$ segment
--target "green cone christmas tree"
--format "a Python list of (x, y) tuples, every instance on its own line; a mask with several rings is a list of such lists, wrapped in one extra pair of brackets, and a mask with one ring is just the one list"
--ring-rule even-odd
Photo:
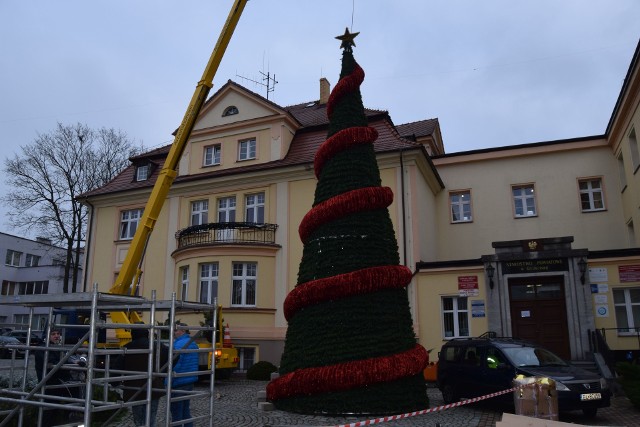
[(399, 264), (398, 247), (388, 209), (393, 199), (392, 189), (382, 186), (373, 146), (377, 136), (376, 129), (367, 126), (360, 90), (365, 73), (353, 58), (354, 37), (358, 34), (347, 31), (341, 36), (343, 52), (341, 76), (327, 103), (327, 114), (330, 121), (327, 139), (316, 153), (314, 168), (318, 180), (313, 207), (304, 218), (298, 230), (304, 246), (296, 287), (285, 299), (284, 314), (288, 321), (287, 335), (278, 378), (267, 384), (267, 397), (279, 409), (308, 414), (397, 414), (426, 408), (428, 401), (422, 372), (428, 359), (427, 351), (416, 342), (406, 288), (411, 279), (411, 270)]

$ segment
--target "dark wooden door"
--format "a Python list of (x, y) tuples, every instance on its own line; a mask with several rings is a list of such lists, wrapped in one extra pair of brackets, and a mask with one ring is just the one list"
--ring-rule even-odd
[(541, 277), (533, 277), (509, 279), (509, 292), (513, 337), (532, 341), (547, 348), (567, 360), (571, 359), (568, 331), (563, 276), (543, 276)]

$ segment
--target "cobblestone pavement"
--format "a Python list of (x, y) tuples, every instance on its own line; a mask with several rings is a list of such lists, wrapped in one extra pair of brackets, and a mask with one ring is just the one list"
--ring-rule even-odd
[[(274, 427), (297, 426), (332, 426), (368, 420), (366, 417), (332, 417), (301, 415), (276, 410), (272, 411), (264, 411), (257, 408), (257, 392), (265, 389), (267, 382), (235, 378), (230, 380), (216, 382), (214, 390), (216, 397), (214, 404), (213, 425), (219, 427)], [(467, 405), (404, 419), (380, 423), (375, 425), (394, 427), (422, 427), (427, 426), (438, 427), (491, 427), (501, 420), (503, 411), (510, 411), (505, 408), (497, 408), (489, 400), (478, 404)], [(586, 418), (579, 411), (561, 414), (560, 421), (582, 425), (599, 426), (640, 426), (640, 410), (635, 409), (626, 397), (614, 397), (610, 408), (600, 409), (596, 418), (591, 420)], [(205, 399), (201, 398), (192, 400), (191, 408), (194, 416), (204, 415), (208, 414), (209, 402)], [(433, 387), (429, 387), (428, 392), (431, 408), (443, 405), (440, 391)], [(158, 426), (165, 426), (165, 399), (162, 399), (158, 413)], [(120, 421), (118, 425), (129, 427), (134, 425), (129, 414), (126, 419)], [(195, 422), (196, 426), (209, 426), (208, 419)]]

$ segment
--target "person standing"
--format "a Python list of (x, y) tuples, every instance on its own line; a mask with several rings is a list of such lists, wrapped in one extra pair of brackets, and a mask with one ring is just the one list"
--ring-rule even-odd
[[(62, 335), (60, 329), (53, 327), (50, 330), (48, 340), (44, 340), (40, 345), (44, 348), (35, 351), (35, 368), (37, 376), (39, 382), (58, 364), (63, 356), (63, 352), (59, 348), (61, 344)], [(76, 393), (66, 385), (71, 381), (70, 371), (64, 369), (58, 368), (45, 383), (45, 394), (52, 396), (67, 397), (76, 397)], [(42, 426), (44, 427), (68, 423), (69, 412), (58, 408), (52, 409), (47, 409), (43, 414)], [(48, 400), (49, 403), (63, 404), (64, 402), (57, 400)], [(47, 355), (45, 366), (45, 354)]]
[[(192, 391), (197, 380), (198, 362), (198, 352), (187, 352), (185, 353), (180, 353), (176, 361), (173, 366), (173, 373), (181, 374), (193, 372), (193, 375), (177, 376), (172, 376), (171, 399), (170, 409), (172, 422), (186, 420), (191, 418), (190, 409), (190, 398), (176, 401), (172, 399), (181, 398)], [(198, 349), (197, 344), (191, 340), (186, 324), (182, 323), (176, 323), (177, 327), (174, 336), (174, 350), (191, 350)], [(186, 427), (193, 427), (193, 421), (182, 424)]]
[[(160, 398), (166, 394), (164, 387), (164, 382), (162, 378), (152, 379), (152, 384), (153, 390), (151, 394), (150, 411), (150, 417), (148, 425), (146, 422), (146, 404), (142, 404), (131, 407), (134, 422), (136, 426), (146, 426), (155, 427), (158, 407)], [(127, 354), (125, 349), (125, 353), (117, 358), (114, 366), (119, 369), (141, 373), (148, 373), (148, 353), (137, 353)], [(148, 379), (135, 379), (133, 380), (126, 380), (122, 382), (123, 398), (125, 402), (146, 400), (147, 396), (147, 387)], [(132, 350), (149, 349), (150, 344), (148, 330), (135, 328), (131, 330), (132, 341), (123, 346), (128, 350)], [(168, 358), (168, 349), (163, 344), (158, 348), (154, 348), (153, 361), (153, 372), (158, 373), (162, 367), (166, 365)], [(156, 366), (157, 356), (159, 352), (159, 363)]]

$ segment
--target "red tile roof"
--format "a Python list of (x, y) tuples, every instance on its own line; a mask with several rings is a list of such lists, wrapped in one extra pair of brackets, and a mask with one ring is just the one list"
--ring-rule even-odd
[[(289, 114), (301, 124), (302, 128), (298, 130), (292, 141), (289, 151), (283, 159), (265, 163), (177, 177), (175, 183), (244, 173), (254, 171), (273, 169), (295, 165), (312, 164), (318, 147), (326, 140), (328, 121), (326, 114), (326, 104), (320, 104), (316, 101), (284, 107), (277, 107)], [(424, 134), (435, 129), (437, 118), (394, 127), (386, 111), (365, 109), (365, 113), (369, 121), (369, 125), (377, 129), (380, 135), (374, 145), (375, 151), (379, 153), (409, 148), (420, 149), (421, 145), (401, 136), (403, 134), (409, 136), (417, 133), (414, 129)], [(132, 164), (110, 182), (104, 186), (81, 195), (80, 199), (94, 196), (150, 187), (153, 186), (161, 168), (155, 168), (149, 179), (145, 181), (134, 181), (136, 165)], [(138, 164), (143, 159), (148, 159), (160, 165), (164, 162), (171, 146), (167, 145), (131, 158)], [(241, 88), (243, 87), (230, 81), (226, 84), (233, 84)], [(261, 96), (248, 91), (255, 96)]]

